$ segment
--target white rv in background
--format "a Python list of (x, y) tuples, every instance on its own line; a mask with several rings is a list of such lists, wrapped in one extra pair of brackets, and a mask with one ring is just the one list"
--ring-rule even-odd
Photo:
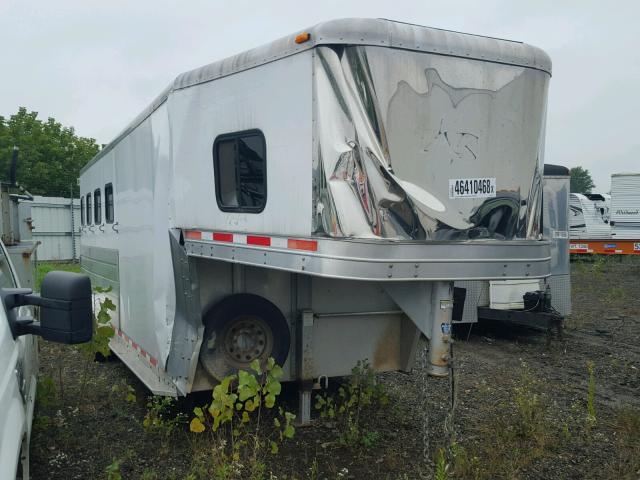
[(611, 175), (611, 195), (612, 199), (611, 212), (611, 222), (612, 238), (619, 240), (627, 239), (632, 240), (640, 240), (640, 173), (618, 173)]
[(610, 223), (611, 215), (612, 194), (585, 194), (571, 193), (569, 203), (570, 212), (569, 219), (570, 235), (571, 239), (579, 240), (594, 239), (607, 239), (611, 238), (611, 227)]
[(448, 370), (453, 280), (540, 279), (550, 274), (550, 243), (541, 238), (542, 172), (546, 101), (552, 63), (543, 51), (525, 44), (383, 20), (349, 19), (328, 22), (233, 57), (182, 74), (81, 171), (82, 207), (81, 265), (96, 285), (108, 286), (117, 310), (112, 321), (117, 333), (110, 347), (154, 393), (174, 395), (209, 389), (226, 374), (272, 355), (284, 367), (285, 379), (301, 381), (302, 421), (308, 413), (311, 386), (317, 377), (347, 375), (358, 360), (367, 358), (377, 371), (410, 370), (421, 333), (430, 338), (430, 374), (444, 376)]

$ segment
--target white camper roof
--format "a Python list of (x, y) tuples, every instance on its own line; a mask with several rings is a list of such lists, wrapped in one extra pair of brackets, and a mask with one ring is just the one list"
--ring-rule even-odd
[(551, 74), (551, 60), (545, 52), (538, 48), (521, 42), (464, 33), (382, 19), (349, 18), (324, 22), (296, 33), (309, 33), (309, 40), (299, 44), (295, 42), (296, 34), (289, 35), (264, 45), (181, 74), (167, 87), (104, 149), (95, 156), (81, 171), (82, 173), (143, 121), (164, 102), (171, 91), (183, 89), (266, 64), (313, 48), (320, 45), (356, 45), (379, 46), (437, 54), (519, 66), (537, 69)]

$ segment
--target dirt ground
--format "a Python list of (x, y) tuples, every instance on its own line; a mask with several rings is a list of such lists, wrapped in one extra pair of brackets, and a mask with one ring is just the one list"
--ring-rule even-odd
[[(389, 397), (389, 405), (367, 408), (360, 421), (360, 440), (349, 443), (340, 440), (339, 423), (319, 419), (313, 426), (297, 429), (295, 437), (282, 444), (278, 454), (265, 456), (265, 478), (292, 479), (412, 479), (417, 478), (640, 479), (640, 261), (605, 258), (571, 264), (573, 312), (561, 338), (542, 332), (492, 325), (475, 326), (470, 333), (462, 329), (454, 345), (454, 380), (430, 378), (424, 374), (424, 350), (413, 372), (378, 375)], [(142, 384), (119, 361), (87, 362), (79, 349), (41, 342), (41, 380), (31, 448), (32, 475), (34, 479), (161, 479), (236, 478), (231, 474), (202, 468), (202, 456), (216, 455), (201, 437), (196, 437), (180, 417), (151, 432), (141, 425), (150, 408), (148, 395)], [(284, 405), (295, 410), (295, 391), (286, 385), (282, 396)], [(188, 415), (194, 402), (183, 402), (171, 408), (171, 419), (179, 411)]]

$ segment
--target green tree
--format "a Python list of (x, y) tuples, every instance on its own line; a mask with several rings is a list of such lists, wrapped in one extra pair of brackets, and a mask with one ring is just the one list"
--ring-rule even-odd
[(587, 194), (591, 193), (595, 185), (591, 176), (588, 170), (579, 166), (570, 169), (570, 191), (573, 193), (578, 193)]
[(39, 120), (37, 112), (28, 112), (26, 108), (20, 107), (17, 113), (7, 118), (0, 116), (0, 180), (8, 180), (10, 162), (14, 145), (20, 149), (17, 171), (17, 181), (31, 193), (39, 195), (68, 197), (72, 188), (75, 197), (79, 195), (79, 188), (77, 184), (80, 169), (98, 152), (99, 148), (94, 139), (77, 136), (73, 128), (63, 126), (53, 118), (49, 118), (45, 121)]

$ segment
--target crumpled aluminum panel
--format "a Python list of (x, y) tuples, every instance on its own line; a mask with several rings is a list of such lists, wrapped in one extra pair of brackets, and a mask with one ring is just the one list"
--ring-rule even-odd
[[(456, 57), (370, 46), (320, 46), (315, 49), (314, 70), (314, 124), (313, 231), (315, 235), (343, 238), (464, 241), (486, 239), (510, 240), (540, 238), (543, 157), (547, 91), (549, 75), (541, 70)], [(450, 198), (449, 181), (461, 178), (496, 178), (496, 193), (494, 198)]]

